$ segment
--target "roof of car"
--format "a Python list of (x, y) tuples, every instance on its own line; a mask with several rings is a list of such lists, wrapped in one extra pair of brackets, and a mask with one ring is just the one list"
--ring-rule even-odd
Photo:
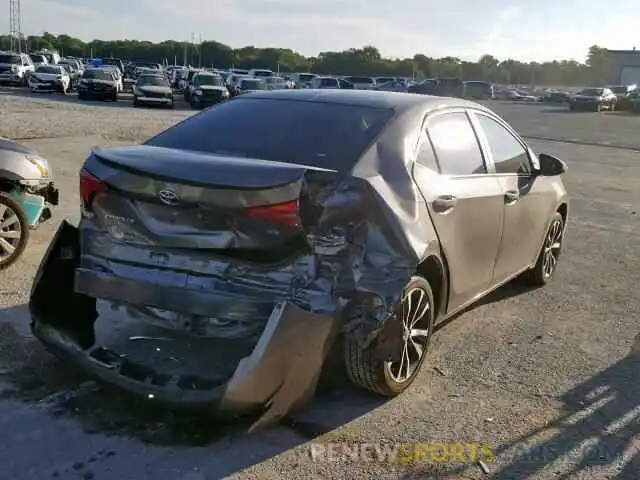
[(364, 90), (338, 89), (305, 89), (303, 90), (275, 90), (249, 94), (251, 98), (257, 98), (291, 100), (317, 102), (347, 104), (399, 110), (404, 110), (421, 105), (428, 108), (429, 106), (438, 107), (448, 106), (453, 107), (470, 107), (479, 108), (478, 104), (463, 99), (407, 93)]

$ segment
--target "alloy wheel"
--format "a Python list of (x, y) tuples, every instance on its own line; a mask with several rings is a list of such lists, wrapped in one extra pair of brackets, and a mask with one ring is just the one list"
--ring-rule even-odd
[(9, 205), (0, 204), (0, 262), (12, 256), (20, 244), (23, 234), (20, 219), (16, 212)]
[(416, 287), (409, 290), (402, 299), (399, 315), (402, 322), (402, 350), (400, 360), (395, 362), (391, 362), (389, 366), (389, 371), (393, 380), (399, 383), (403, 383), (412, 377), (416, 370), (419, 366), (424, 355), (428, 341), (429, 334), (429, 330), (425, 328), (420, 328), (421, 320), (428, 316), (431, 307), (429, 297), (422, 288)]
[(562, 221), (556, 219), (549, 229), (544, 245), (543, 262), (543, 273), (545, 278), (550, 278), (555, 270), (561, 250), (561, 246), (563, 231)]

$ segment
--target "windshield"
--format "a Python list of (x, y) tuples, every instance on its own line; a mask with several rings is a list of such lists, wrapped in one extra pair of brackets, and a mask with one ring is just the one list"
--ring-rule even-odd
[(164, 77), (157, 75), (152, 76), (146, 75), (147, 76), (142, 76), (138, 78), (137, 83), (138, 86), (154, 86), (169, 87), (169, 83)]
[(7, 64), (16, 64), (21, 65), (22, 63), (21, 57), (18, 55), (14, 55), (0, 54), (0, 63)]
[(46, 66), (41, 66), (36, 69), (36, 73), (51, 74), (60, 74), (62, 73), (59, 67), (51, 66), (44, 65)]
[(241, 83), (241, 87), (242, 89), (251, 90), (265, 90), (266, 88), (266, 83), (263, 81), (258, 80), (254, 80), (248, 79), (250, 80), (242, 80)]
[(216, 86), (223, 87), (223, 82), (221, 77), (214, 75), (199, 75), (195, 77), (194, 84), (197, 86)]
[(86, 70), (83, 74), (83, 78), (88, 79), (107, 80), (111, 81), (113, 78), (112, 73), (102, 70)]
[(590, 96), (601, 96), (603, 92), (603, 89), (589, 88), (591, 89), (585, 89), (580, 92), (579, 95)]
[(45, 57), (42, 55), (32, 55), (34, 54), (30, 55), (29, 56), (34, 63), (44, 63), (47, 61)]
[(344, 172), (350, 169), (393, 116), (395, 112), (391, 109), (317, 102), (305, 102), (286, 100), (247, 99), (238, 98), (192, 117), (163, 132), (146, 142), (147, 145), (212, 153), (222, 153), (233, 156), (268, 160), (320, 167)]

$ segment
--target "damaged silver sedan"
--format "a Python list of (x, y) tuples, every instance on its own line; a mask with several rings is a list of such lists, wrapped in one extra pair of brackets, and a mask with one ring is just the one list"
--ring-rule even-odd
[(66, 223), (60, 227), (36, 275), (30, 302), (33, 333), (51, 350), (107, 382), (147, 398), (178, 406), (236, 411), (263, 409), (265, 421), (279, 418), (309, 400), (332, 346), (340, 340), (349, 377), (359, 386), (390, 397), (403, 391), (414, 381), (425, 358), (434, 325), (522, 273), (536, 285), (552, 279), (561, 249), (569, 209), (561, 178), (566, 164), (550, 155), (536, 155), (505, 122), (488, 109), (464, 100), (386, 92), (330, 90), (283, 91), (251, 93), (207, 110), (172, 127), (139, 146), (93, 149), (80, 172), (81, 220), (77, 228)]

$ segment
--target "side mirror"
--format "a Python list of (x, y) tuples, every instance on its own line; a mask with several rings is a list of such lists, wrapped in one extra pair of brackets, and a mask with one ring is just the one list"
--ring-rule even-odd
[(555, 176), (565, 174), (568, 168), (565, 162), (551, 155), (544, 153), (538, 155), (539, 164), (540, 164), (539, 174), (545, 176)]

